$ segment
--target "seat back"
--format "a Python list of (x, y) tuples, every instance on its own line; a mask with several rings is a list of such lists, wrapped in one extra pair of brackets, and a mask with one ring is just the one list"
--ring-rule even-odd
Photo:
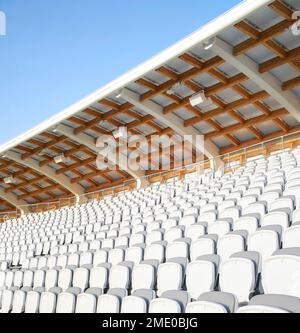
[(77, 296), (76, 308), (75, 313), (95, 313), (96, 311), (97, 304), (97, 300), (96, 296), (89, 294), (81, 294)]
[(33, 291), (29, 291), (26, 296), (25, 309), (25, 313), (37, 313), (39, 312), (40, 300), (40, 293)]
[(98, 299), (97, 309), (97, 313), (107, 314), (120, 313), (121, 306), (121, 302), (119, 298), (119, 297), (112, 295), (106, 294), (108, 295), (101, 295)]
[(85, 268), (77, 268), (74, 272), (73, 277), (72, 286), (80, 289), (83, 291), (88, 288), (89, 282), (89, 270)]
[(218, 271), (218, 267), (212, 259), (218, 256), (206, 256), (202, 259), (198, 258), (198, 260), (192, 262), (187, 266), (186, 275), (186, 282), (187, 290), (190, 294), (192, 299), (197, 300), (203, 292), (208, 292), (214, 290), (216, 283)]
[(109, 276), (109, 287), (112, 288), (128, 289), (130, 284), (130, 268), (123, 265), (119, 265), (111, 268)]
[(45, 292), (41, 294), (39, 310), (39, 313), (55, 313), (56, 309), (56, 306), (57, 298), (56, 294), (48, 292)]
[(144, 264), (140, 264), (140, 265), (135, 266), (132, 273), (132, 290), (147, 289), (153, 289), (156, 281), (155, 278), (155, 268), (151, 265)]
[(68, 314), (73, 313), (75, 312), (76, 300), (76, 296), (70, 293), (66, 293), (64, 292), (58, 295), (56, 313), (63, 313)]
[(187, 243), (185, 242), (176, 241), (178, 242), (174, 242), (168, 245), (166, 249), (166, 260), (169, 260), (175, 258), (188, 258), (189, 256), (189, 247)]
[(148, 309), (148, 306), (146, 300), (140, 297), (132, 296), (128, 296), (122, 299), (121, 313), (147, 313)]
[(90, 272), (90, 277), (89, 284), (90, 288), (96, 288), (105, 289), (108, 285), (108, 269), (104, 267), (94, 267)]
[(224, 292), (231, 293), (237, 296), (239, 303), (248, 302), (250, 295), (255, 289), (257, 281), (257, 271), (256, 264), (252, 260), (245, 258), (232, 258), (225, 261), (221, 264), (219, 282), (221, 291)]
[(181, 307), (179, 303), (173, 300), (163, 298), (159, 298), (151, 301), (149, 311), (149, 313), (156, 314), (171, 314), (169, 313), (179, 314), (182, 312), (181, 309)]
[(216, 237), (208, 236), (205, 236), (201, 237), (197, 240), (192, 242), (190, 250), (190, 253), (191, 261), (195, 261), (198, 257), (205, 255), (209, 255), (217, 253), (216, 252), (216, 240), (218, 239), (217, 235)]
[(157, 278), (157, 286), (158, 291), (157, 293), (159, 297), (160, 295), (166, 291), (173, 290), (181, 290), (183, 282), (183, 269), (181, 265), (176, 263), (172, 263), (168, 262), (170, 263), (161, 264), (158, 269)]
[(300, 252), (299, 248), (295, 249), (288, 249), (280, 251), (276, 254), (269, 258), (265, 260), (263, 264), (262, 275), (262, 282), (264, 290), (266, 294), (273, 294), (300, 297), (300, 274), (299, 276), (300, 268)]

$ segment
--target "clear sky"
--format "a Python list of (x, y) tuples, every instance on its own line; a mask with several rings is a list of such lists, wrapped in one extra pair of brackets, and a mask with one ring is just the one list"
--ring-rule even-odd
[(78, 100), (187, 35), (240, 2), (240, 0), (218, 0), (212, 1), (196, 0), (27, 0), (0, 0), (0, 10), (6, 14), (7, 22), (7, 36), (0, 38), (0, 144), (5, 142), (24, 132)]

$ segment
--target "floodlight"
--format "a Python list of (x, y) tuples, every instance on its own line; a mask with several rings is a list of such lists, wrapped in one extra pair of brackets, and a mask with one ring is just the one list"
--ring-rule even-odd
[(64, 154), (60, 154), (62, 155), (59, 155), (55, 157), (54, 158), (54, 162), (57, 164), (62, 163), (66, 161), (66, 156), (65, 158)]
[(203, 46), (204, 50), (208, 50), (210, 49), (214, 46), (215, 40), (213, 37), (212, 39), (210, 39), (207, 41), (203, 43)]
[(114, 138), (117, 139), (123, 138), (127, 138), (127, 128), (125, 127), (119, 127), (118, 130), (114, 131), (113, 134)]
[(193, 95), (194, 96), (191, 96), (190, 100), (190, 104), (194, 107), (196, 106), (204, 103), (207, 102), (207, 97), (206, 99), (205, 93), (206, 92), (202, 91), (198, 93)]
[(9, 177), (4, 178), (4, 183), (7, 184), (11, 184), (15, 183), (16, 180), (15, 180), (13, 176), (9, 176)]

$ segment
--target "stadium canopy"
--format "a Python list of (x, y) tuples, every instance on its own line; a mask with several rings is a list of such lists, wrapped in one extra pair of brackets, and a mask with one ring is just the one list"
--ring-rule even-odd
[[(300, 0), (271, 1), (265, 0), (247, 0), (232, 9), (166, 50), (101, 88), (82, 100), (22, 135), (0, 147), (0, 210), (5, 211), (27, 204), (49, 202), (66, 197), (77, 196), (118, 185), (131, 180), (139, 180), (150, 172), (126, 169), (119, 165), (116, 171), (99, 171), (96, 166), (96, 157), (99, 151), (95, 143), (99, 135), (110, 134), (124, 125), (131, 134), (141, 134), (149, 138), (152, 134), (181, 136), (195, 134), (203, 134), (205, 142), (205, 156), (210, 159), (225, 154), (274, 138), (300, 130), (300, 39), (295, 24), (300, 17), (296, 12), (300, 10)], [(208, 102), (202, 105), (192, 105), (190, 98), (198, 93), (204, 95)]]

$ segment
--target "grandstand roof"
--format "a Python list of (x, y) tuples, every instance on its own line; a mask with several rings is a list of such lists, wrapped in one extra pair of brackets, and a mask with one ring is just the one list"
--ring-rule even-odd
[[(299, 19), (294, 13), (300, 9), (300, 0), (273, 1), (267, 0), (247, 0), (240, 4), (171, 47), (120, 77), (36, 127), (0, 147), (0, 211), (10, 210), (14, 206), (53, 201), (57, 199), (87, 193), (114, 186), (147, 174), (143, 171), (137, 172), (120, 167), (115, 171), (99, 171), (95, 165), (97, 152), (96, 141), (100, 134), (108, 134), (125, 125), (132, 134), (175, 134), (179, 135), (202, 134), (205, 139), (205, 156), (210, 158), (229, 153), (272, 138), (300, 131), (300, 38), (289, 29)], [(203, 90), (211, 102), (202, 108), (190, 105), (190, 96)], [(54, 163), (54, 157), (63, 153), (68, 160), (61, 163)], [(10, 184), (5, 184), (3, 179), (13, 175), (15, 180)]]

